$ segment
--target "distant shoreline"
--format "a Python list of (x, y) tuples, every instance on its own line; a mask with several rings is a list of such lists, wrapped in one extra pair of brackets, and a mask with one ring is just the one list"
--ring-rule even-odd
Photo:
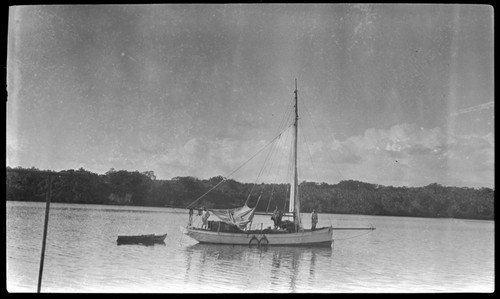
[[(488, 222), (495, 221), (495, 219), (484, 219), (464, 218), (442, 217), (432, 217), (414, 216), (408, 215), (404, 216), (396, 215), (384, 215), (362, 214), (347, 213), (327, 212), (322, 212), (317, 214), (340, 215), (365, 216), (395, 217), (404, 218), (406, 217), (411, 218), (441, 219), (457, 220), (466, 221), (477, 221), (481, 222), (483, 221)], [(186, 216), (188, 212), (188, 209), (184, 207), (160, 206), (143, 206), (129, 205), (113, 204), (93, 203), (93, 204), (73, 202), (51, 202), (59, 204), (80, 205), (97, 205), (109, 207), (114, 207), (149, 208), (156, 208), (177, 209), (186, 210)], [(31, 201), (9, 200), (5, 200), (8, 202), (37, 202), (45, 205), (45, 201)], [(309, 215), (311, 212), (302, 212), (301, 215)]]
[[(111, 170), (102, 175), (80, 169), (60, 172), (53, 177), (52, 194), (51, 202), (87, 204), (98, 204), (110, 206), (133, 206), (174, 208), (185, 209), (188, 205), (224, 180), (226, 181), (204, 197), (195, 207), (220, 208), (226, 209), (241, 206), (249, 199), (248, 204), (253, 207), (257, 202), (258, 195), (262, 193), (262, 200), (258, 201), (257, 212), (271, 212), (277, 206), (282, 210), (287, 210), (288, 184), (263, 184), (257, 185), (242, 183), (220, 176), (202, 180), (192, 177), (177, 177), (170, 180), (156, 180), (153, 172), (135, 172)], [(494, 220), (494, 190), (489, 188), (446, 187), (435, 183), (422, 187), (400, 187), (384, 186), (357, 181), (347, 180), (333, 185), (324, 183), (300, 182), (301, 211), (304, 215), (315, 209), (320, 213), (333, 214), (389, 216), (401, 217), (440, 218), (480, 220)], [(6, 201), (21, 201), (44, 202), (47, 183), (47, 171), (40, 171), (36, 169), (12, 169), (7, 166)]]

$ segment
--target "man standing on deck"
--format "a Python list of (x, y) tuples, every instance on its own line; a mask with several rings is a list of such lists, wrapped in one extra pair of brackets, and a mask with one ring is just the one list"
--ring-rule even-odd
[(272, 215), (271, 218), (273, 220), (274, 224), (274, 229), (278, 228), (278, 218), (277, 220), (278, 216), (278, 206), (276, 206), (275, 210), (274, 210)]
[(281, 210), (278, 209), (276, 216), (276, 225), (280, 230), (282, 227), (282, 218), (283, 214)]
[(314, 208), (311, 215), (311, 223), (312, 225), (311, 230), (314, 231), (316, 227), (316, 225), (318, 221), (318, 216)]
[(188, 227), (191, 227), (192, 225), (193, 209), (194, 208), (189, 208), (189, 214)]
[(204, 209), (203, 207), (202, 218), (202, 229), (208, 229), (208, 219), (210, 215), (210, 214), (205, 207)]

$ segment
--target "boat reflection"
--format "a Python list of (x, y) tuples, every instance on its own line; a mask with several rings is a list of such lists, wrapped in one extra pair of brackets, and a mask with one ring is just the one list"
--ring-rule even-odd
[(207, 290), (204, 285), (215, 281), (221, 288), (216, 291), (225, 292), (296, 292), (298, 286), (300, 291), (312, 289), (315, 279), (316, 264), (318, 260), (329, 263), (332, 258), (333, 248), (307, 247), (278, 247), (272, 246), (265, 249), (249, 248), (245, 246), (220, 245), (212, 244), (198, 244), (185, 247), (185, 259), (186, 263), (184, 277), (185, 283), (189, 284), (196, 283), (200, 291)]
[(155, 246), (166, 246), (166, 243), (163, 241), (157, 241), (153, 243), (118, 243), (116, 244), (119, 246), (131, 246), (129, 245), (136, 246), (142, 246), (146, 247)]

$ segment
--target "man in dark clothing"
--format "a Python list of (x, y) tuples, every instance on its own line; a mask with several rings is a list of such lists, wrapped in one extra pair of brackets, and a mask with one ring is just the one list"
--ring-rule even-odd
[(315, 209), (313, 209), (311, 216), (311, 230), (314, 231), (316, 227), (316, 225), (318, 221), (318, 216)]
[(271, 220), (273, 220), (274, 224), (274, 226), (275, 230), (278, 226), (278, 213), (279, 211), (277, 205), (275, 209), (273, 212), (272, 217), (271, 215)]
[(190, 208), (189, 210), (189, 214), (188, 227), (191, 227), (192, 225), (193, 209), (194, 208)]
[(279, 210), (277, 211), (276, 222), (276, 226), (279, 228), (281, 228), (282, 224), (282, 219), (283, 213)]

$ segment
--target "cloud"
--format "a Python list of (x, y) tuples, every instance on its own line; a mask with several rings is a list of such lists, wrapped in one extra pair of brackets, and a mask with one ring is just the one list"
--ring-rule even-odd
[[(387, 185), (395, 185), (420, 186), (436, 182), (444, 185), (478, 187), (485, 186), (494, 187), (494, 142), (492, 133), (483, 136), (473, 135), (450, 135), (438, 127), (430, 129), (417, 126), (413, 124), (399, 124), (387, 129), (379, 129), (371, 128), (366, 130), (363, 135), (352, 136), (342, 141), (334, 140), (328, 143), (317, 142), (313, 146), (314, 168), (324, 176), (323, 181), (333, 182), (344, 179), (353, 179)], [(311, 180), (315, 179), (313, 168), (306, 168), (303, 174)]]
[[(201, 137), (197, 137), (189, 140), (179, 147), (170, 149), (166, 154), (156, 155), (155, 161), (152, 161), (151, 165), (158, 177), (166, 179), (177, 176), (191, 176), (203, 179), (219, 175), (226, 176), (242, 165), (256, 153), (260, 149), (268, 142), (261, 140), (252, 140), (242, 141), (232, 138), (227, 138), (211, 140)], [(243, 174), (238, 173), (234, 174), (243, 180), (252, 180), (257, 174), (259, 170), (257, 165), (249, 163), (244, 170)], [(254, 160), (264, 159), (265, 151)]]
[(19, 150), (15, 145), (11, 144), (7, 144), (6, 161), (8, 166), (17, 166), (21, 163), (19, 163), (19, 158), (18, 156)]
[[(491, 133), (483, 136), (477, 135), (451, 135), (439, 127), (429, 129), (410, 124), (399, 124), (386, 129), (369, 128), (361, 135), (352, 136), (344, 140), (320, 141), (309, 143), (299, 151), (300, 173), (300, 180), (336, 183), (341, 180), (354, 179), (376, 184), (399, 186), (423, 186), (436, 182), (442, 185), (476, 187), (494, 187), (494, 137)], [(126, 161), (118, 152), (111, 153), (102, 161), (90, 161), (84, 165), (90, 170), (102, 173), (108, 170), (99, 168), (105, 162), (113, 164), (115, 169), (139, 170), (140, 171), (153, 170), (159, 179), (169, 179), (176, 176), (191, 176), (204, 179), (219, 175), (228, 176), (239, 181), (254, 182), (259, 174), (260, 181), (273, 182), (284, 182), (290, 171), (286, 164), (290, 158), (290, 147), (285, 145), (291, 142), (291, 137), (285, 134), (276, 140), (275, 148), (268, 144), (269, 140), (225, 138), (210, 139), (202, 137), (191, 138), (179, 146), (171, 146), (163, 151), (134, 150)], [(14, 149), (9, 145), (9, 150), (12, 154)], [(276, 171), (270, 167), (279, 167)], [(234, 171), (240, 167), (238, 171), (230, 175)]]

